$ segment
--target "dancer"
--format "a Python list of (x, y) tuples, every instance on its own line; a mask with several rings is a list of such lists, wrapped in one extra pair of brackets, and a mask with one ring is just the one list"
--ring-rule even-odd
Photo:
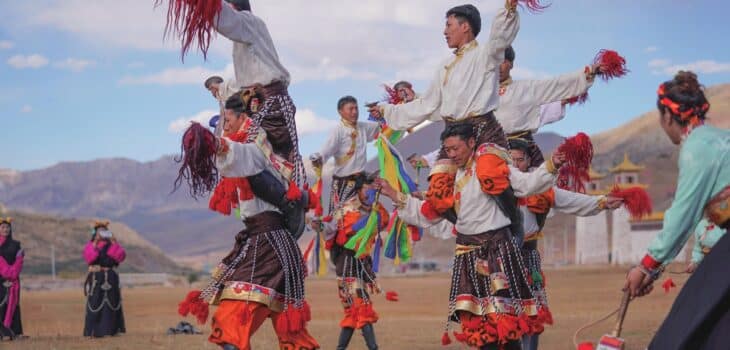
[[(564, 155), (557, 154), (532, 172), (523, 173), (508, 165), (509, 157), (507, 150), (493, 144), (484, 144), (477, 146), (477, 135), (471, 122), (449, 124), (441, 136), (444, 148), (456, 166), (456, 185), (451, 195), (455, 198), (457, 245), (450, 296), (447, 331), (442, 338), (444, 345), (449, 343), (448, 329), (451, 321), (461, 323), (461, 332), (454, 333), (456, 339), (470, 346), (485, 349), (520, 349), (520, 339), (523, 334), (533, 334), (544, 321), (530, 290), (515, 234), (510, 231), (510, 213), (504, 213), (493, 198), (511, 186), (518, 196), (527, 196), (545, 191), (552, 186), (557, 170), (564, 160)], [(396, 191), (384, 181), (380, 180), (381, 193), (395, 201), (401, 218), (410, 224), (423, 226), (443, 220), (428, 201), (423, 201)]]
[[(658, 90), (657, 104), (659, 113), (659, 124), (672, 142), (680, 147), (678, 164), (679, 174), (674, 199), (670, 208), (665, 212), (662, 230), (652, 242), (640, 264), (629, 271), (624, 288), (634, 297), (646, 295), (652, 290), (653, 283), (660, 275), (664, 266), (672, 261), (684, 245), (703, 216), (707, 217), (709, 221), (727, 231), (730, 221), (730, 137), (730, 131), (705, 125), (706, 114), (710, 107), (703, 90), (694, 73), (681, 70), (674, 78), (661, 84)], [(727, 335), (730, 331), (730, 306), (728, 296), (730, 292), (730, 280), (727, 276), (727, 267), (730, 263), (730, 236), (725, 234), (712, 246), (707, 246), (709, 251), (682, 289), (675, 301), (670, 312), (657, 332), (648, 348), (665, 350), (682, 349), (718, 349), (727, 347)]]
[[(179, 307), (179, 312), (184, 315), (191, 313), (197, 317), (199, 322), (204, 323), (208, 315), (208, 302), (218, 306), (212, 320), (212, 333), (208, 340), (228, 350), (250, 350), (250, 339), (267, 318), (271, 318), (281, 348), (302, 350), (319, 348), (318, 343), (307, 333), (306, 324), (311, 318), (310, 309), (304, 298), (304, 285), (305, 269), (301, 253), (291, 233), (285, 228), (282, 212), (255, 195), (239, 208), (246, 228), (237, 234), (234, 246), (213, 273), (212, 280), (203, 291), (191, 291)], [(218, 170), (223, 177), (232, 178), (250, 177), (265, 171), (275, 175), (274, 179), (287, 187), (287, 180), (276, 171), (271, 160), (272, 150), (264, 131), (258, 130), (253, 143), (242, 143), (233, 141), (225, 137), (219, 138), (199, 124), (195, 123), (184, 133), (182, 163), (179, 181), (186, 180), (190, 186), (192, 193), (201, 194), (211, 190), (215, 183)]]
[(358, 121), (359, 115), (357, 100), (351, 96), (344, 96), (337, 102), (337, 110), (341, 118), (340, 123), (332, 132), (320, 151), (310, 156), (313, 166), (320, 169), (329, 158), (334, 158), (335, 164), (330, 195), (329, 213), (331, 214), (335, 208), (339, 207), (339, 202), (345, 202), (357, 194), (354, 187), (357, 180), (363, 176), (367, 159), (366, 143), (376, 140), (380, 130), (380, 124), (373, 122)]
[(86, 312), (84, 336), (91, 337), (97, 337), (112, 336), (126, 332), (124, 317), (122, 307), (122, 301), (119, 278), (115, 268), (124, 261), (126, 254), (125, 250), (117, 241), (109, 229), (109, 221), (101, 222), (94, 222), (92, 237), (85, 247), (83, 253), (83, 257), (88, 265), (88, 273), (84, 287), (84, 292), (87, 299), (86, 304)]
[(347, 348), (355, 329), (361, 330), (368, 349), (373, 350), (378, 348), (375, 337), (373, 325), (378, 320), (378, 316), (373, 307), (372, 293), (381, 293), (373, 267), (373, 260), (369, 254), (361, 258), (357, 258), (354, 250), (345, 247), (348, 240), (358, 232), (360, 223), (366, 221), (373, 210), (377, 210), (381, 219), (378, 226), (377, 231), (385, 229), (388, 224), (388, 213), (380, 203), (373, 203), (375, 190), (372, 185), (375, 176), (361, 175), (353, 189), (357, 195), (340, 204), (339, 208), (334, 212), (329, 223), (325, 225), (328, 236), (334, 236), (325, 244), (330, 250), (330, 256), (335, 266), (340, 300), (344, 308), (344, 317), (340, 323), (341, 330), (338, 342), (337, 349), (342, 350)]
[[(541, 257), (537, 248), (538, 242), (543, 236), (543, 229), (549, 212), (553, 209), (563, 213), (580, 216), (590, 216), (598, 214), (601, 210), (614, 209), (621, 206), (622, 200), (614, 197), (601, 195), (595, 196), (572, 192), (554, 187), (545, 192), (519, 199), (520, 209), (522, 213), (525, 235), (521, 250), (522, 256), (528, 270), (528, 279), (533, 294), (537, 301), (538, 306), (545, 309), (545, 316), (551, 325), (552, 315), (549, 309), (547, 295), (545, 290), (546, 280), (541, 267)], [(533, 163), (529, 155), (532, 148), (528, 141), (519, 139), (510, 139), (510, 155), (515, 167), (522, 172), (527, 172), (534, 169), (529, 166)], [(534, 334), (523, 335), (522, 342), (523, 350), (537, 350), (539, 342), (539, 336), (542, 332), (542, 328), (537, 328)]]

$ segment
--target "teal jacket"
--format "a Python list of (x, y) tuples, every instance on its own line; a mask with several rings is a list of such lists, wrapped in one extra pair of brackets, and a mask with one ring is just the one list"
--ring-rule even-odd
[(730, 130), (720, 129), (707, 125), (696, 127), (681, 144), (678, 162), (679, 172), (676, 192), (671, 207), (665, 212), (662, 230), (648, 247), (648, 255), (658, 263), (667, 264), (673, 260), (692, 234), (703, 216), (705, 206), (713, 196), (730, 184)]

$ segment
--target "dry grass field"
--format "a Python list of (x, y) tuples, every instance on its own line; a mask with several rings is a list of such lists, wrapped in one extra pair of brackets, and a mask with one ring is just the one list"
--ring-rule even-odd
[[(176, 313), (177, 303), (186, 294), (186, 288), (145, 288), (123, 289), (124, 307), (128, 333), (117, 337), (98, 339), (86, 339), (81, 336), (84, 312), (84, 302), (82, 290), (74, 290), (31, 292), (23, 292), (21, 304), (25, 329), (29, 339), (13, 343), (4, 342), (0, 346), (3, 350), (30, 349), (217, 349), (206, 341), (208, 328), (203, 325), (204, 335), (165, 336), (165, 330), (182, 320)], [(400, 296), (400, 302), (388, 302), (382, 297), (376, 297), (375, 306), (381, 317), (375, 327), (380, 349), (458, 349), (463, 347), (455, 343), (445, 348), (440, 345), (445, 316), (449, 277), (443, 274), (430, 276), (380, 279), (384, 290), (396, 290)], [(541, 349), (572, 349), (572, 335), (580, 326), (605, 314), (617, 307), (621, 296), (620, 290), (625, 270), (609, 268), (566, 268), (547, 271), (548, 289), (555, 322), (541, 337)], [(629, 349), (644, 349), (656, 329), (669, 310), (678, 288), (666, 295), (659, 285), (652, 295), (631, 302), (624, 330)], [(313, 320), (310, 324), (310, 331), (325, 349), (334, 349), (339, 330), (338, 323), (341, 313), (333, 279), (309, 278), (307, 286), (308, 298), (313, 310)], [(265, 324), (256, 335), (253, 344), (255, 349), (277, 349), (276, 340), (270, 324)], [(581, 340), (596, 340), (612, 328), (612, 319), (588, 330), (581, 335)], [(365, 349), (363, 338), (356, 334), (351, 343), (350, 349)], [(687, 275), (672, 276), (680, 288), (684, 285)]]

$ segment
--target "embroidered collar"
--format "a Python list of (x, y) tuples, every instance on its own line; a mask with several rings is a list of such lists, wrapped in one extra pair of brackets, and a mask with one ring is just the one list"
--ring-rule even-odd
[(475, 40), (473, 40), (461, 47), (453, 51), (454, 54), (458, 57), (459, 57), (463, 56), (466, 52), (471, 50), (477, 47), (479, 43)]

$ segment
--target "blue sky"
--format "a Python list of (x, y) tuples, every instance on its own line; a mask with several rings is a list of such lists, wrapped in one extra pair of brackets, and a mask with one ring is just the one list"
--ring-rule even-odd
[[(217, 37), (206, 62), (198, 52), (191, 52), (182, 64), (175, 41), (162, 42), (165, 9), (153, 9), (152, 0), (118, 1), (22, 1), (0, 0), (0, 12), (7, 18), (0, 23), (0, 116), (2, 128), (0, 168), (27, 170), (49, 166), (61, 161), (78, 161), (110, 157), (123, 157), (146, 161), (178, 151), (180, 134), (176, 127), (190, 118), (211, 117), (217, 106), (201, 83), (212, 72), (231, 76), (230, 45), (224, 37)], [(515, 78), (542, 78), (582, 68), (602, 48), (616, 49), (627, 58), (632, 73), (623, 79), (594, 85), (588, 105), (570, 108), (566, 119), (545, 129), (567, 135), (582, 131), (593, 133), (615, 127), (654, 107), (655, 87), (680, 68), (693, 68), (706, 86), (730, 81), (730, 49), (726, 43), (730, 34), (726, 19), (730, 5), (723, 1), (597, 1), (559, 0), (539, 16), (522, 12), (522, 28), (514, 45), (517, 52)], [(291, 94), (297, 105), (303, 155), (311, 154), (320, 146), (328, 128), (337, 118), (335, 103), (341, 95), (352, 94), (363, 102), (375, 100), (382, 95), (381, 84), (403, 79), (414, 81), (417, 90), (424, 90), (439, 62), (449, 55), (442, 36), (443, 14), (450, 6), (464, 2), (447, 0), (357, 1), (252, 0), (254, 11), (267, 22), (282, 60), (292, 74)], [(486, 31), (478, 38), (485, 40), (493, 12), (503, 1), (478, 1)]]

